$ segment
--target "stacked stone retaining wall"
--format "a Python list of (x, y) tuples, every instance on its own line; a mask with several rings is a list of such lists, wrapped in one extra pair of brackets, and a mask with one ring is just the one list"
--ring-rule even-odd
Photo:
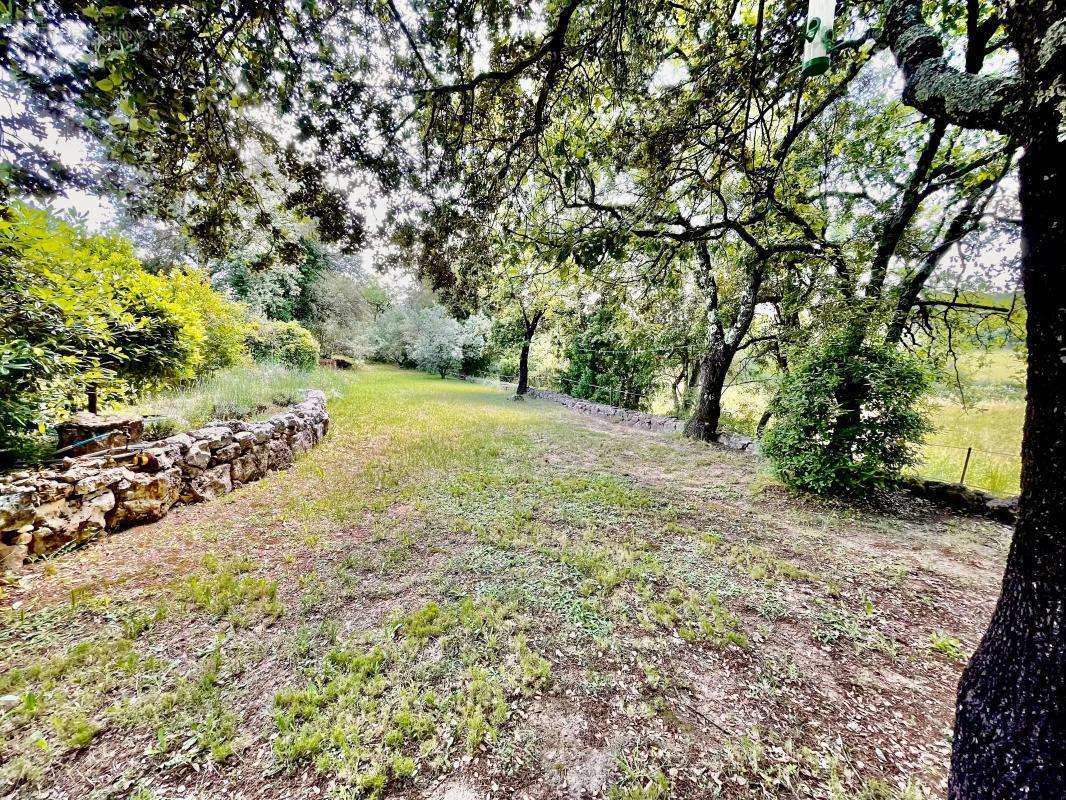
[[(581, 413), (602, 417), (623, 425), (640, 429), (673, 432), (683, 432), (686, 421), (676, 417), (652, 414), (573, 397), (567, 394), (539, 388), (530, 387), (527, 392), (528, 396), (547, 400), (564, 406)], [(731, 432), (720, 432), (715, 438), (714, 443), (727, 448), (740, 451), (757, 452), (757, 443), (749, 437)], [(499, 386), (514, 387), (513, 383), (473, 377), (464, 377), (469, 381)]]
[(0, 476), (0, 572), (18, 570), (26, 560), (51, 553), (65, 546), (80, 543), (103, 533), (162, 519), (175, 504), (209, 501), (275, 470), (291, 467), (295, 458), (317, 444), (328, 431), (329, 421), (324, 392), (309, 390), (305, 400), (286, 411), (259, 422), (220, 421), (155, 442), (132, 445), (117, 452), (101, 453), (65, 459), (61, 465)]

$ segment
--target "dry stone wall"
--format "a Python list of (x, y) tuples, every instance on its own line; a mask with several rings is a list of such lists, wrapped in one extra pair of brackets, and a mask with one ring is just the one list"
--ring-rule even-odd
[[(544, 389), (529, 387), (527, 395), (560, 404), (581, 413), (602, 417), (626, 426), (648, 430), (675, 432), (682, 432), (686, 421), (676, 417), (657, 415), (573, 397), (567, 394)], [(734, 450), (750, 452), (757, 452), (757, 443), (751, 438), (738, 433), (720, 432), (715, 439), (716, 444)], [(513, 383), (470, 377), (465, 380), (491, 385), (513, 387)]]
[(0, 572), (18, 570), (28, 558), (43, 556), (69, 544), (84, 541), (103, 533), (161, 519), (176, 504), (209, 501), (264, 476), (267, 472), (291, 467), (295, 458), (317, 444), (327, 433), (329, 421), (324, 392), (311, 390), (303, 402), (262, 422), (214, 421), (205, 426), (158, 441), (132, 445), (119, 452), (67, 458), (57, 467), (10, 474), (0, 478)]
[[(555, 402), (582, 413), (604, 417), (621, 424), (641, 429), (681, 432), (685, 425), (685, 420), (675, 417), (657, 415), (572, 397), (566, 394), (538, 388), (530, 388), (527, 393), (531, 396)], [(754, 452), (758, 449), (755, 440), (741, 434), (723, 431), (717, 434), (714, 443), (732, 450)]]

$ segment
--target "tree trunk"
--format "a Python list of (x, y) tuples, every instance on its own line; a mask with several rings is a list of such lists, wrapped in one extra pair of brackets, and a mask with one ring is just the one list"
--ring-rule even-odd
[(523, 397), (528, 391), (528, 381), (529, 369), (528, 365), (531, 343), (544, 312), (539, 311), (528, 317), (524, 316), (523, 333), (523, 341), (520, 353), (518, 382), (516, 389), (516, 397)]
[(96, 384), (89, 384), (86, 389), (87, 401), (87, 411), (92, 414), (98, 414), (98, 388)]
[(1066, 307), (1066, 146), (1057, 142), (1052, 131), (1028, 146), (1019, 166), (1020, 198), (1022, 210), (1022, 280), (1027, 308), (1027, 407), (1023, 434), (1020, 510), (998, 602), (991, 623), (960, 681), (949, 787), (950, 800), (1001, 800), (1007, 798), (1058, 800), (1066, 796), (1066, 479)]
[(700, 384), (698, 398), (692, 415), (686, 424), (684, 432), (686, 436), (704, 441), (713, 441), (718, 429), (721, 412), (721, 397), (726, 377), (733, 355), (719, 337), (715, 337), (708, 351), (703, 357), (700, 364)]
[(679, 417), (682, 415), (683, 403), (683, 399), (680, 387), (686, 376), (688, 371), (687, 366), (674, 378), (671, 387), (672, 398), (673, 402), (674, 416)]
[(755, 437), (761, 439), (769, 422), (773, 415), (773, 399), (760, 417), (755, 430)]
[(522, 340), (522, 351), (518, 358), (518, 388), (515, 389), (515, 394), (520, 397), (529, 391), (530, 385), (530, 339), (533, 337), (528, 337)]

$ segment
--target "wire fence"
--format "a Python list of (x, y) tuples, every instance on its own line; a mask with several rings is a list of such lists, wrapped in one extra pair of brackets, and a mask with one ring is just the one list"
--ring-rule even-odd
[[(954, 444), (932, 441), (922, 443), (922, 449), (925, 459), (917, 467), (918, 474), (1000, 494), (1017, 494), (1021, 462), (1020, 453), (986, 449), (970, 445)], [(946, 452), (947, 457), (930, 457), (929, 450)]]

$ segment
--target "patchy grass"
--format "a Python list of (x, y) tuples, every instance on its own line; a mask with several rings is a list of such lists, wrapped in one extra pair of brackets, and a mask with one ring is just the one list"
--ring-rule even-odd
[(25, 796), (178, 798), (197, 795), (336, 798), (413, 797), (601, 796), (630, 800), (673, 797), (910, 799), (941, 796), (960, 655), (976, 643), (996, 590), (1006, 530), (988, 522), (882, 516), (794, 497), (764, 480), (749, 457), (677, 439), (618, 429), (541, 402), (512, 403), (503, 391), (377, 366), (350, 374), (331, 404), (331, 434), (289, 473), (270, 476), (211, 504), (190, 507), (37, 567), (9, 593), (0, 643), (1, 694), (15, 697), (0, 714), (0, 784)]

